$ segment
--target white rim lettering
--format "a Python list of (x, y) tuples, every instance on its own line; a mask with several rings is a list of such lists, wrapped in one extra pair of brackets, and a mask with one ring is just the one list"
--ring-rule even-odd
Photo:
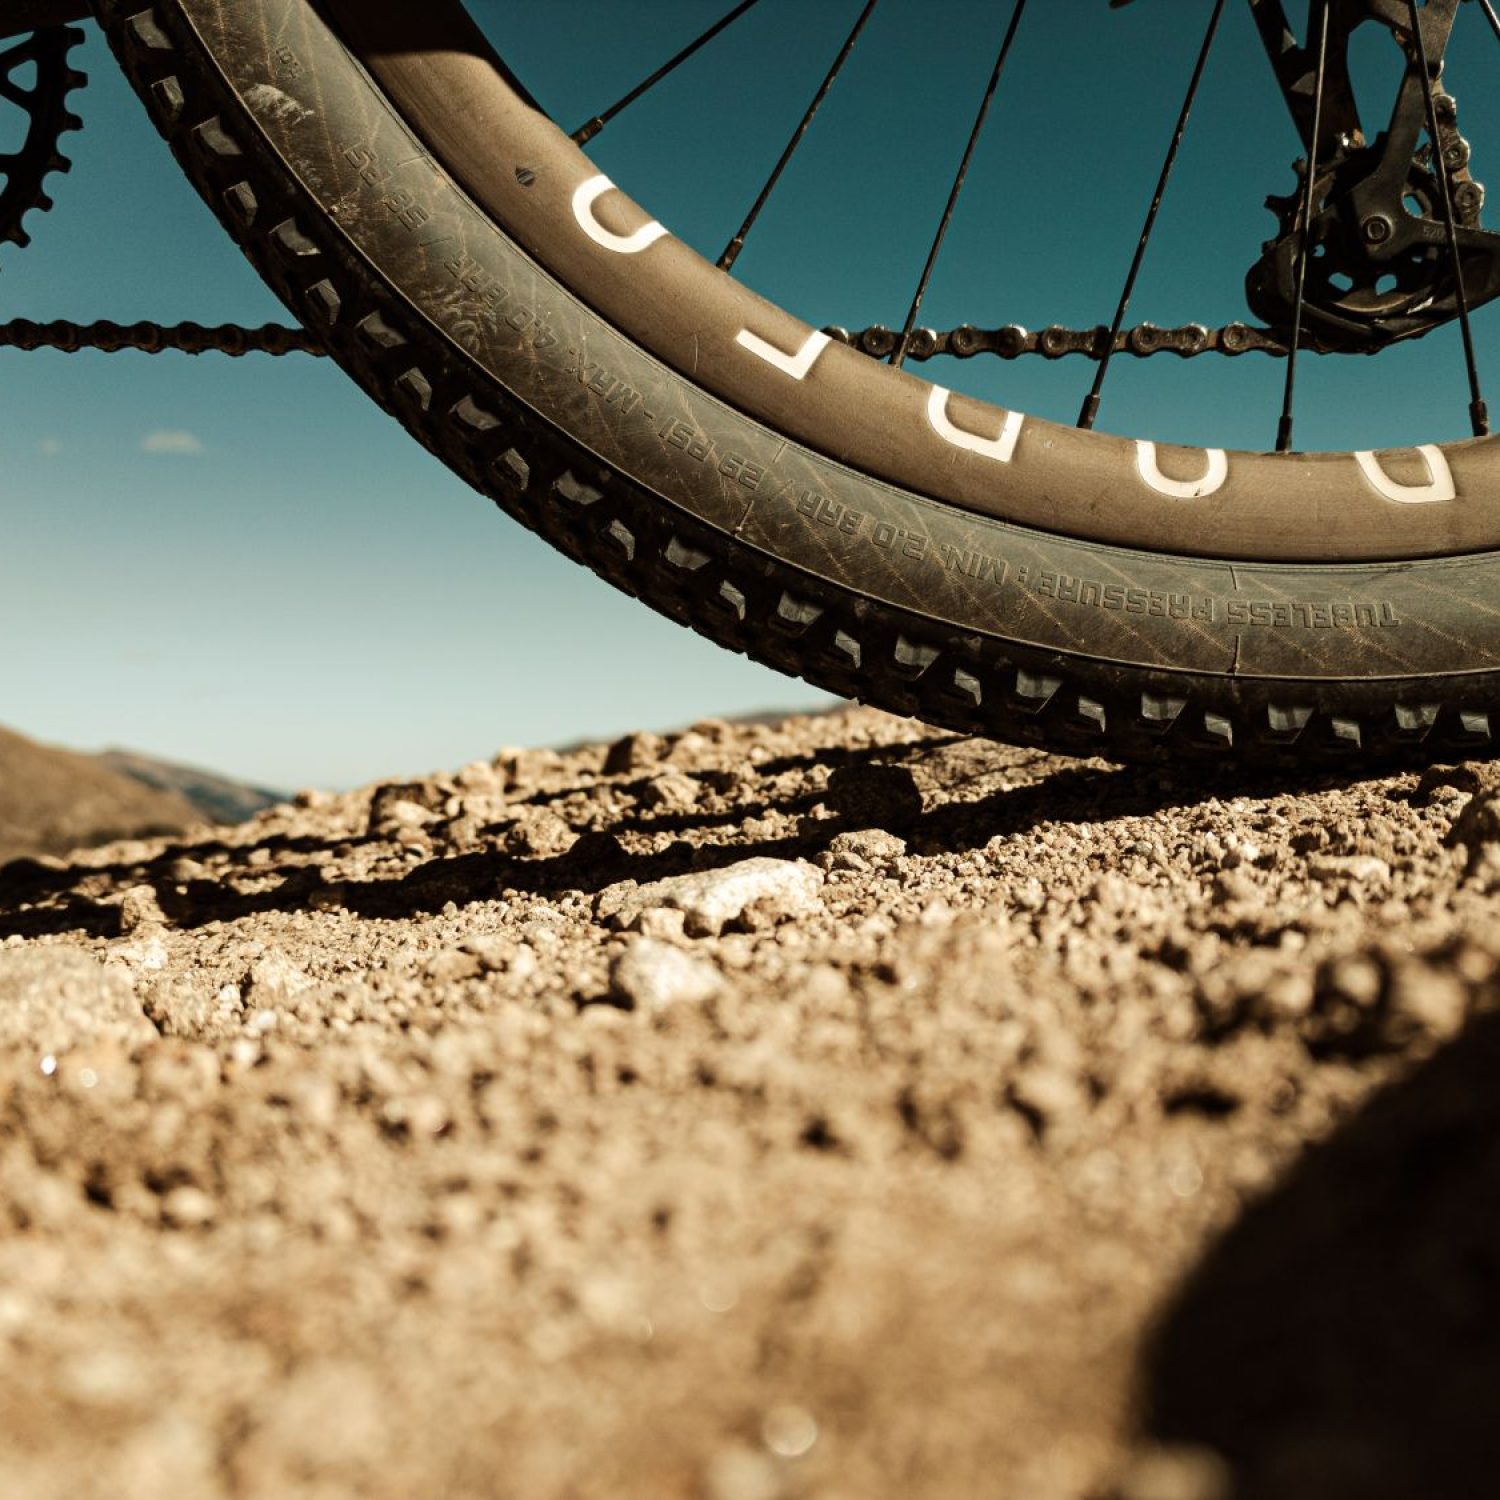
[(1441, 449), (1434, 444), (1416, 446), (1415, 451), (1422, 456), (1427, 469), (1428, 480), (1427, 484), (1405, 485), (1392, 480), (1381, 467), (1373, 451), (1356, 451), (1354, 456), (1365, 478), (1381, 496), (1395, 503), (1408, 504), (1445, 502), (1456, 499), (1456, 488), (1451, 470)]
[(999, 435), (991, 440), (957, 427), (948, 416), (947, 409), (950, 393), (947, 389), (933, 385), (930, 390), (926, 410), (929, 423), (938, 436), (953, 445), (1003, 463), (1010, 463), (1025, 419), (1021, 412), (1006, 411)]
[(589, 238), (604, 248), (616, 253), (633, 254), (642, 251), (668, 233), (664, 226), (653, 220), (627, 235), (616, 234), (600, 224), (593, 212), (593, 206), (602, 195), (613, 189), (614, 185), (607, 176), (601, 174), (584, 181), (575, 191), (572, 198), (572, 206), (577, 222)]
[(783, 373), (798, 381), (804, 380), (821, 354), (831, 341), (830, 336), (820, 331), (812, 331), (799, 349), (791, 353), (785, 352), (752, 332), (743, 329), (736, 335), (736, 342)]
[(1147, 440), (1137, 440), (1135, 445), (1137, 470), (1144, 483), (1159, 493), (1176, 499), (1194, 499), (1207, 497), (1218, 491), (1226, 481), (1229, 472), (1226, 450), (1212, 449), (1204, 450), (1206, 462), (1205, 473), (1197, 480), (1180, 481), (1171, 479), (1162, 474), (1157, 462), (1155, 443)]

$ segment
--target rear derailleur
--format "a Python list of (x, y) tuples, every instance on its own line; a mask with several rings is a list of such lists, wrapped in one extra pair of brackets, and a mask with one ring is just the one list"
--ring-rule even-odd
[[(1257, 24), (1304, 147), (1315, 162), (1302, 314), (1303, 342), (1330, 352), (1373, 352), (1397, 340), (1420, 336), (1458, 316), (1459, 305), (1441, 173), (1446, 182), (1466, 298), (1471, 308), (1500, 295), (1500, 236), (1478, 227), (1485, 190), (1470, 174), (1470, 147), (1457, 128), (1457, 103), (1440, 85), (1443, 59), (1459, 0), (1429, 0), (1418, 11), (1438, 126), (1436, 149), (1428, 136), (1426, 93), (1408, 0), (1331, 0), (1322, 106), (1314, 142), (1317, 54), (1314, 43), (1299, 45), (1286, 23), (1281, 0), (1250, 0)], [(1308, 166), (1306, 159), (1294, 164), (1300, 181), (1296, 193), (1266, 199), (1280, 226), (1245, 279), (1251, 311), (1276, 331), (1289, 334), (1295, 311)], [(1349, 72), (1348, 47), (1351, 34), (1367, 22), (1385, 26), (1407, 62), (1388, 126), (1368, 142), (1362, 127)]]

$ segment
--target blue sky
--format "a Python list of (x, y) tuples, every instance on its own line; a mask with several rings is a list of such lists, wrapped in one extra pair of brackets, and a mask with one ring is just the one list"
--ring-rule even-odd
[[(487, 756), (502, 744), (545, 743), (824, 700), (822, 694), (711, 647), (556, 556), (446, 473), (326, 362), (0, 353), (0, 496), (7, 540), (0, 552), (0, 720), (43, 739), (87, 747), (119, 743), (282, 785), (340, 785)], [(1088, 323), (1108, 319), (1207, 14), (1207, 0), (1146, 0), (1114, 13), (1100, 0), (1043, 0), (1031, 7), (931, 292), (924, 322)], [(899, 322), (1009, 9), (1005, 4), (881, 0), (868, 33), (736, 267), (738, 275), (815, 323)], [(31, 220), (34, 248), (0, 256), (0, 315), (263, 321), (284, 315), (181, 178), (96, 40), (89, 41), (73, 175), (55, 181), (56, 211)], [(684, 239), (713, 255), (724, 245), (860, 7), (860, 0), (765, 0), (699, 59), (609, 127), (590, 149), (602, 166)], [(1262, 195), (1289, 190), (1296, 143), (1241, 4), (1233, 1), (1137, 293), (1134, 315), (1163, 323), (1243, 317), (1240, 280), (1271, 226)], [(597, 111), (728, 6), (720, 0), (470, 0), (472, 8), (546, 106), (568, 127)], [(1454, 330), (1440, 333), (1380, 361), (1307, 360), (1298, 435), (1303, 447), (1375, 446), (1462, 436), (1464, 389)], [(1100, 426), (1167, 440), (1268, 447), (1280, 384), (1279, 364), (1256, 356), (1232, 362), (1119, 361), (1106, 390)], [(1083, 362), (955, 363), (932, 378), (1040, 414), (1070, 421), (1090, 378)], [(1448, 73), (1481, 180), (1500, 171), (1483, 147), (1500, 125), (1500, 50), (1465, 6)], [(1388, 40), (1371, 30), (1359, 73), (1389, 99)], [(1484, 360), (1497, 328), (1491, 306), (1476, 321)], [(713, 79), (708, 114), (695, 103), (704, 76)]]

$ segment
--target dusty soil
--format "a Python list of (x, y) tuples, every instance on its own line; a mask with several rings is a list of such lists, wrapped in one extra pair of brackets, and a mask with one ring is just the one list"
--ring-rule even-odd
[(1247, 785), (1172, 769), (1122, 769), (957, 739), (868, 711), (766, 726), (715, 725), (569, 753), (509, 752), (446, 777), (288, 805), (235, 830), (8, 866), (0, 888), (0, 1471), (7, 1500), (89, 1496), (779, 1500), (999, 1496), (1033, 1500), (1368, 1500), (1489, 1493), (1500, 1455), (1493, 1400), (1500, 1368), (1500, 930), (1500, 772), (1476, 765), (1360, 782)]

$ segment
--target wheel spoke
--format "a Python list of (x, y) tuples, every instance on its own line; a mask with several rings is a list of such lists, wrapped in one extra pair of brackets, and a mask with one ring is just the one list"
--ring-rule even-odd
[(1309, 141), (1307, 166), (1301, 209), (1301, 239), (1298, 249), (1293, 318), (1288, 350), (1282, 410), (1278, 425), (1276, 451), (1284, 453), (1291, 450), (1297, 353), (1301, 332), (1317, 163), (1317, 155), (1326, 77), (1330, 0), (1320, 0), (1319, 25), (1312, 134)]
[[(1083, 430), (1094, 427), (1114, 354), (1139, 351), (1125, 337), (1125, 324), (1144, 261), (1221, 24), (1227, 0), (1214, 0), (1186, 91), (1109, 327), (1099, 326), (1088, 337), (1097, 368), (1076, 422)], [(1287, 362), (1275, 451), (1292, 450), (1297, 360), (1302, 343), (1317, 191), (1320, 139), (1326, 118), (1339, 112), (1329, 94), (1339, 83), (1329, 77), (1333, 0), (1316, 0), (1315, 74), (1305, 177), (1300, 200), (1290, 336), (1282, 335)], [(1405, 0), (1416, 63), (1421, 72), (1427, 134), (1431, 140), (1470, 395), (1469, 414), (1475, 436), (1486, 436), (1491, 428), (1477, 368), (1468, 290), (1452, 185), (1443, 164), (1436, 84), (1421, 23), (1423, 0)], [(891, 365), (898, 368), (912, 355), (913, 337), (927, 291), (1024, 14), (1028, 0), (1015, 0), (903, 325), (893, 342), (883, 331)], [(748, 238), (864, 32), (879, 0), (863, 0), (855, 21), (739, 227), (716, 261), (720, 270), (732, 270)], [(586, 144), (617, 116), (758, 4), (760, 0), (741, 0), (613, 104), (571, 134), (577, 145)], [(1493, 33), (1500, 40), (1500, 11), (1495, 0), (1477, 0)], [(0, 97), (10, 81), (0, 77)], [(1056, 354), (1056, 350), (1038, 345), (1038, 352)]]
[(1080, 428), (1091, 429), (1097, 416), (1103, 384), (1108, 372), (1116, 340), (1123, 326), (1135, 285), (1201, 82), (1223, 13), (1225, 0), (1215, 0), (1208, 24), (1174, 130), (1116, 308), (1102, 356), (1097, 366), (1091, 389), (1083, 404), (1077, 424)]
[(601, 131), (615, 117), (691, 57), (726, 28), (752, 8), (760, 0), (742, 0), (737, 5), (606, 110), (592, 118), (572, 133), (571, 139), (581, 147)]
[(1485, 15), (1496, 38), (1500, 40), (1500, 15), (1496, 11), (1491, 0), (1479, 0), (1480, 6)]
[(1026, 6), (1026, 0), (1016, 1), (973, 126), (900, 336), (890, 357), (891, 366), (899, 368), (902, 363), (943, 241), (946, 236), (976, 148)]
[(1408, 0), (1410, 19), (1422, 81), (1428, 133), (1431, 143), (1434, 174), (1438, 181), (1448, 246), (1455, 283), (1455, 290), (1467, 376), (1471, 397), (1469, 410), (1474, 437), (1484, 437), (1490, 432), (1487, 408), (1481, 392), (1474, 349), (1469, 306), (1452, 197), (1452, 189), (1443, 155), (1433, 84), (1417, 0)]
[(853, 50), (878, 0), (866, 0), (860, 14), (841, 49), (807, 108), (800, 122), (772, 170), (740, 228), (716, 262), (721, 270), (729, 270), (738, 256), (750, 231), (785, 169), (804, 138), (814, 118)]

